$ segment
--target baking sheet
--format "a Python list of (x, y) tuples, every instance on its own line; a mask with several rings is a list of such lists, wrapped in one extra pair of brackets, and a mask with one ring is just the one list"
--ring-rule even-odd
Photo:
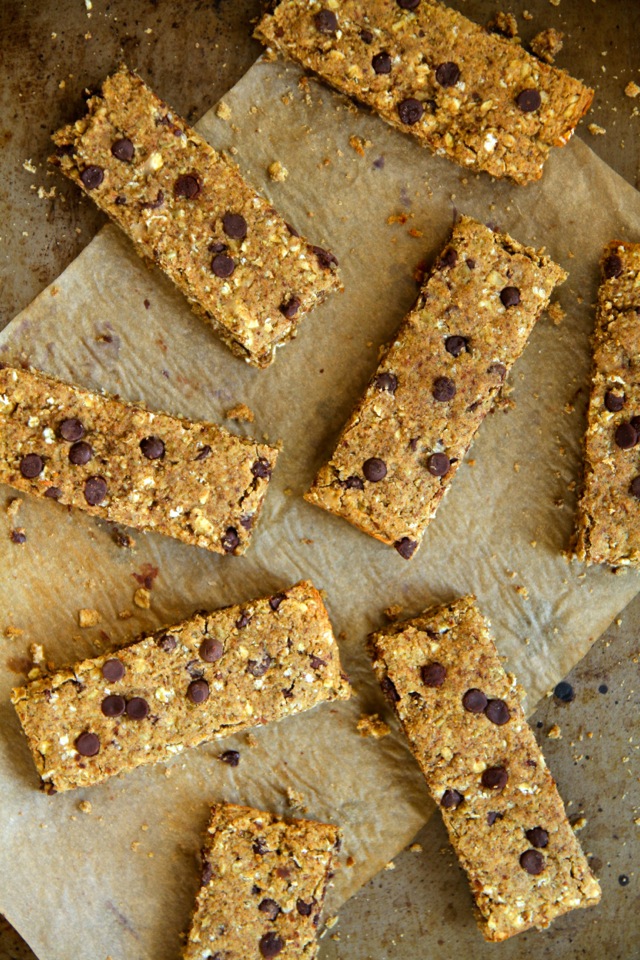
[[(251, 549), (244, 558), (219, 557), (160, 537), (138, 535), (132, 552), (115, 545), (111, 526), (45, 502), (26, 499), (16, 520), (1, 508), (17, 495), (4, 487), (0, 496), (0, 537), (3, 577), (0, 586), (0, 847), (3, 864), (0, 907), (43, 960), (175, 958), (196, 890), (195, 858), (210, 802), (221, 798), (293, 813), (286, 787), (302, 794), (307, 815), (339, 822), (346, 832), (344, 860), (329, 898), (331, 911), (409, 841), (431, 810), (422, 781), (397, 731), (380, 741), (360, 738), (354, 728), (362, 710), (385, 712), (363, 646), (365, 635), (385, 622), (383, 608), (398, 604), (408, 616), (434, 601), (474, 591), (493, 624), (500, 649), (528, 690), (530, 708), (580, 657), (640, 586), (637, 574), (571, 566), (560, 556), (570, 537), (587, 393), (590, 333), (601, 246), (614, 236), (632, 239), (640, 232), (640, 197), (578, 140), (552, 155), (541, 183), (522, 188), (466, 174), (304, 76), (295, 66), (259, 61), (224, 99), (233, 112), (229, 121), (208, 113), (198, 128), (216, 146), (233, 152), (241, 167), (298, 229), (339, 256), (346, 288), (304, 321), (298, 341), (283, 348), (268, 371), (255, 371), (233, 358), (158, 272), (149, 271), (114, 227), (105, 228), (74, 263), (0, 334), (0, 360), (24, 361), (85, 386), (110, 390), (176, 414), (220, 420), (237, 401), (253, 408), (257, 422), (238, 430), (285, 444)], [(303, 576), (322, 587), (358, 697), (348, 704), (330, 705), (257, 732), (253, 745), (243, 735), (197, 749), (168, 765), (145, 769), (88, 790), (43, 797), (7, 692), (19, 679), (29, 643), (42, 643), (56, 664), (68, 663), (191, 612), (268, 593)], [(510, 404), (489, 417), (412, 563), (300, 498), (376, 365), (379, 345), (391, 336), (416, 296), (415, 267), (439, 252), (457, 211), (495, 222), (524, 242), (545, 247), (571, 274), (557, 296), (567, 315), (558, 326), (543, 317), (511, 376)], [(98, 609), (103, 622), (89, 631), (76, 626), (79, 608)], [(148, 611), (134, 605), (133, 593), (150, 573), (153, 583)], [(241, 765), (234, 770), (216, 760), (224, 747), (240, 749)], [(290, 172), (285, 182), (272, 183), (266, 169), (276, 159)], [(28, 540), (20, 547), (9, 542), (9, 530), (24, 526)]]

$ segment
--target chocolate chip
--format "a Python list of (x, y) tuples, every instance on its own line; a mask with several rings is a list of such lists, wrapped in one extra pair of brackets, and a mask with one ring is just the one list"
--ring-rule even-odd
[(218, 661), (223, 656), (224, 650), (223, 644), (220, 640), (210, 637), (204, 639), (199, 648), (199, 654), (202, 660), (211, 663)]
[(235, 261), (230, 256), (220, 253), (213, 257), (211, 265), (212, 272), (219, 278), (226, 278), (232, 275), (235, 269)]
[(314, 905), (314, 901), (307, 903), (301, 899), (298, 899), (296, 903), (296, 908), (298, 913), (302, 916), (310, 916)]
[(605, 408), (610, 412), (617, 412), (621, 411), (625, 403), (625, 397), (624, 393), (621, 395), (610, 389), (605, 392), (604, 401)]
[(75, 465), (85, 465), (93, 458), (93, 450), (91, 445), (85, 441), (80, 441), (75, 443), (70, 447), (68, 457), (70, 462)]
[(247, 530), (251, 530), (253, 525), (254, 519), (254, 514), (247, 515), (242, 515), (240, 518), (240, 523), (243, 528)]
[(540, 827), (535, 827), (524, 832), (526, 837), (533, 847), (540, 848), (546, 848), (548, 844), (549, 838), (548, 832), (544, 829)]
[(261, 479), (265, 479), (270, 477), (272, 472), (271, 464), (269, 462), (266, 458), (260, 458), (254, 462), (251, 468), (251, 471), (254, 477)]
[(155, 436), (150, 436), (140, 440), (140, 449), (145, 458), (150, 460), (163, 459), (165, 454), (165, 444), (161, 439)]
[(418, 543), (407, 537), (404, 537), (394, 543), (393, 545), (397, 552), (406, 560), (410, 559), (418, 547)]
[(118, 658), (113, 658), (108, 660), (103, 664), (101, 672), (103, 677), (110, 682), (117, 682), (123, 679), (125, 672), (125, 668), (122, 662)]
[(462, 336), (456, 335), (445, 338), (445, 348), (448, 353), (455, 357), (461, 356), (462, 352), (468, 349), (468, 339)]
[(150, 707), (147, 700), (141, 697), (134, 697), (127, 701), (126, 708), (126, 713), (128, 717), (134, 720), (143, 720), (150, 714)]
[(126, 705), (125, 697), (118, 695), (109, 695), (102, 700), (101, 706), (101, 710), (104, 716), (111, 718), (120, 716), (125, 713)]
[(408, 10), (412, 10), (416, 9), (419, 4), (420, 0), (397, 0), (398, 6), (402, 9)]
[(296, 316), (301, 306), (301, 302), (299, 298), (294, 296), (290, 298), (279, 306), (279, 310), (287, 319), (291, 319)]
[(22, 477), (26, 479), (32, 479), (38, 476), (44, 468), (44, 461), (38, 454), (27, 454), (21, 459), (19, 467)]
[(282, 910), (277, 903), (271, 898), (265, 898), (258, 904), (258, 910), (266, 914), (269, 920), (275, 920)]
[(466, 263), (468, 267), (470, 270), (474, 270), (476, 266), (476, 263), (474, 259), (470, 258), (466, 258)]
[(89, 732), (84, 732), (79, 735), (75, 742), (76, 749), (81, 756), (90, 757), (97, 755), (100, 749), (100, 742), (98, 737), (96, 734)]
[(115, 197), (115, 205), (122, 206), (122, 205), (126, 205), (127, 202), (126, 197), (122, 196), (123, 195), (119, 195)]
[(477, 688), (471, 688), (465, 692), (462, 699), (462, 703), (465, 710), (474, 714), (480, 714), (484, 712), (488, 702), (487, 698), (483, 691)]
[(424, 113), (424, 107), (421, 102), (414, 98), (406, 98), (397, 105), (397, 109), (399, 117), (402, 123), (406, 125), (413, 125), (420, 121)]
[(426, 465), (429, 473), (435, 477), (442, 477), (446, 475), (450, 469), (451, 463), (449, 457), (443, 453), (434, 453), (428, 457)]
[(104, 170), (100, 166), (94, 165), (88, 165), (80, 174), (80, 179), (87, 190), (93, 190), (102, 184), (104, 177)]
[(510, 712), (506, 703), (502, 699), (489, 699), (484, 712), (487, 718), (496, 725), (500, 726), (506, 724), (510, 719)]
[(84, 495), (86, 500), (89, 505), (94, 506), (99, 504), (106, 498), (108, 486), (105, 479), (101, 476), (92, 476), (86, 479), (84, 487)]
[(370, 482), (378, 482), (384, 479), (387, 474), (387, 467), (385, 463), (381, 458), (373, 457), (368, 459), (363, 463), (362, 470), (365, 478)]
[(619, 425), (616, 430), (614, 436), (616, 445), (623, 450), (627, 450), (633, 448), (638, 442), (638, 434), (631, 424), (626, 422)]
[(575, 692), (571, 684), (563, 680), (562, 682), (558, 683), (554, 689), (554, 696), (559, 700), (566, 703), (572, 702), (575, 698)]
[(364, 490), (364, 483), (362, 479), (355, 475), (347, 477), (345, 481), (341, 481), (341, 486), (348, 490), (353, 489)]
[(435, 400), (441, 402), (446, 402), (452, 400), (456, 393), (456, 387), (454, 381), (450, 378), (443, 376), (436, 379), (433, 385), (432, 394)]
[(252, 845), (253, 852), (257, 855), (261, 856), (270, 851), (264, 839), (259, 837), (254, 842)]
[(44, 493), (45, 497), (57, 500), (62, 496), (62, 492), (60, 488), (54, 486), (47, 488)]
[(59, 434), (65, 441), (74, 442), (81, 440), (85, 433), (85, 429), (81, 421), (76, 418), (69, 418), (61, 422), (59, 426)]
[(207, 248), (209, 252), (216, 253), (220, 253), (225, 251), (228, 249), (228, 245), (222, 242), (211, 242)]
[(616, 254), (610, 254), (604, 261), (602, 267), (604, 275), (606, 279), (614, 279), (619, 277), (623, 271), (623, 264), (621, 258)]
[(191, 199), (198, 197), (202, 190), (200, 178), (194, 174), (181, 175), (175, 182), (174, 187), (174, 197), (178, 199), (180, 198)]
[(315, 14), (314, 21), (316, 29), (321, 33), (332, 34), (336, 32), (338, 28), (338, 21), (335, 13), (327, 9), (323, 8)]
[(376, 376), (373, 382), (374, 387), (381, 392), (388, 392), (392, 394), (395, 394), (398, 384), (397, 378), (393, 373), (387, 372), (383, 372)]
[(457, 264), (458, 258), (457, 252), (454, 247), (449, 247), (438, 260), (438, 266), (443, 267), (452, 268)]
[(273, 611), (277, 611), (282, 602), (286, 599), (286, 595), (283, 593), (279, 593), (269, 598), (269, 605)]
[(374, 36), (370, 30), (366, 29), (362, 29), (359, 35), (361, 39), (365, 44), (369, 45), (373, 42)]
[(24, 544), (27, 540), (26, 533), (22, 530), (17, 529), (13, 529), (10, 534), (10, 538), (13, 543), (19, 545)]
[(207, 459), (211, 454), (212, 450), (209, 445), (204, 445), (193, 460), (197, 461), (201, 461)]
[(435, 661), (421, 667), (421, 677), (425, 686), (432, 688), (438, 688), (442, 686), (447, 676), (447, 669), (440, 663)]
[(134, 153), (134, 147), (132, 141), (127, 138), (121, 138), (113, 143), (111, 147), (111, 152), (114, 157), (119, 160), (125, 162), (132, 160)]
[(637, 476), (632, 480), (629, 488), (629, 492), (636, 498), (640, 499), (640, 476)]
[(384, 677), (380, 682), (381, 688), (385, 696), (390, 703), (394, 704), (400, 701), (400, 697), (392, 680), (388, 677)]
[(483, 773), (481, 779), (482, 785), (486, 788), (496, 790), (503, 790), (508, 781), (508, 774), (506, 769), (501, 766), (487, 768)]
[(233, 553), (240, 543), (240, 539), (236, 529), (233, 527), (228, 527), (221, 541), (224, 552), (229, 553)]
[(522, 868), (528, 873), (532, 875), (538, 875), (543, 871), (545, 862), (543, 855), (538, 851), (533, 849), (529, 849), (520, 856), (519, 861)]
[(260, 661), (249, 659), (247, 665), (247, 671), (253, 676), (257, 678), (264, 676), (274, 662), (269, 654), (265, 653)]
[(538, 90), (533, 88), (526, 88), (519, 93), (515, 98), (518, 108), (524, 113), (532, 113), (539, 109), (541, 105), (541, 96)]
[(252, 621), (252, 616), (248, 613), (246, 611), (242, 611), (241, 615), (235, 623), (235, 627), (238, 629), (242, 629), (248, 625)]
[[(273, 931), (265, 934), (260, 938), (259, 945), (260, 953), (265, 960), (275, 957), (281, 952), (285, 945), (285, 941)], [(316, 14), (316, 19), (320, 15)], [(323, 12), (330, 12), (328, 11), (320, 11)]]
[(391, 74), (392, 64), (391, 58), (388, 53), (383, 51), (373, 56), (372, 61), (372, 66), (375, 73), (379, 75), (387, 74)]
[(213, 873), (212, 867), (209, 861), (207, 861), (203, 856), (201, 879), (201, 885), (207, 885), (210, 881), (212, 877)]
[(487, 813), (487, 823), (490, 827), (495, 823), (497, 819), (502, 819), (503, 814), (495, 811), (491, 811)]
[(520, 302), (520, 289), (514, 286), (507, 286), (500, 292), (500, 298), (503, 304), (507, 308), (517, 306)]
[(312, 249), (321, 267), (325, 268), (329, 268), (333, 265), (337, 267), (339, 265), (337, 259), (334, 254), (327, 250), (317, 246), (312, 246)]
[(448, 809), (456, 809), (463, 802), (464, 798), (456, 789), (447, 789), (443, 794), (440, 803), (443, 808)]
[(446, 89), (452, 87), (457, 83), (460, 78), (460, 70), (458, 65), (454, 62), (449, 61), (440, 64), (436, 69), (435, 74), (435, 78), (439, 85)]
[(165, 652), (169, 652), (173, 651), (176, 647), (177, 641), (175, 637), (169, 634), (165, 634), (159, 638), (156, 642), (158, 647)]
[(151, 201), (145, 201), (140, 204), (140, 209), (158, 209), (163, 206), (164, 202), (164, 193), (162, 190), (158, 190), (155, 200)]
[(191, 702), (195, 704), (200, 704), (204, 702), (209, 698), (210, 692), (209, 684), (204, 679), (198, 679), (191, 682), (187, 690), (187, 695)]
[(630, 421), (631, 425), (636, 431), (636, 432), (640, 434), (640, 416), (634, 415)]
[(245, 238), (247, 234), (248, 225), (245, 219), (242, 215), (228, 212), (223, 215), (222, 222), (223, 229), (225, 234), (232, 239), (241, 240)]
[(237, 767), (240, 762), (240, 752), (233, 750), (227, 750), (222, 753), (219, 758), (223, 762), (233, 767)]

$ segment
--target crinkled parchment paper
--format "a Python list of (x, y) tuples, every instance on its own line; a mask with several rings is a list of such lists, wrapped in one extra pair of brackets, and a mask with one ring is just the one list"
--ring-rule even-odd
[[(210, 802), (223, 798), (293, 813), (286, 790), (299, 791), (307, 815), (339, 823), (345, 830), (345, 858), (331, 895), (330, 909), (351, 894), (411, 839), (431, 810), (424, 784), (397, 731), (380, 741), (360, 738), (355, 729), (361, 711), (388, 713), (374, 682), (363, 643), (368, 632), (385, 623), (384, 608), (398, 604), (408, 616), (437, 601), (473, 591), (492, 621), (500, 649), (529, 692), (530, 708), (576, 662), (640, 587), (637, 574), (569, 565), (561, 556), (571, 533), (589, 371), (588, 343), (601, 246), (611, 238), (640, 236), (640, 196), (577, 140), (551, 156), (542, 182), (523, 188), (465, 174), (285, 64), (258, 62), (225, 98), (233, 113), (226, 123), (211, 111), (198, 126), (215, 146), (232, 151), (241, 167), (300, 231), (338, 254), (346, 288), (303, 322), (299, 339), (280, 351), (273, 368), (258, 372), (231, 356), (159, 273), (148, 270), (116, 228), (105, 228), (57, 281), (40, 295), (0, 336), (0, 360), (24, 361), (85, 386), (105, 389), (171, 412), (220, 421), (231, 406), (242, 401), (255, 410), (255, 424), (229, 426), (285, 445), (252, 546), (244, 558), (221, 557), (157, 536), (137, 535), (133, 551), (115, 545), (110, 526), (47, 502), (25, 499), (17, 520), (3, 509), (16, 494), (5, 488), (0, 492), (0, 808), (1, 908), (44, 960), (163, 960), (176, 957), (196, 887), (196, 855)], [(327, 604), (358, 696), (348, 704), (329, 705), (223, 744), (241, 751), (236, 770), (219, 761), (222, 743), (202, 746), (164, 766), (145, 768), (88, 790), (47, 797), (39, 792), (34, 768), (7, 695), (19, 680), (30, 642), (42, 643), (56, 664), (68, 663), (191, 612), (265, 594), (307, 576), (327, 592)], [(543, 316), (511, 378), (510, 406), (489, 416), (414, 560), (408, 564), (393, 551), (303, 501), (302, 496), (374, 368), (380, 345), (391, 336), (416, 296), (415, 266), (439, 252), (457, 210), (496, 223), (520, 240), (545, 247), (571, 274), (557, 296), (567, 315), (558, 325)], [(148, 610), (132, 602), (146, 563), (157, 570)], [(97, 609), (103, 622), (91, 630), (78, 629), (78, 609)], [(289, 171), (285, 182), (272, 183), (265, 170), (276, 159)], [(24, 526), (28, 539), (21, 547), (9, 542), (9, 530)]]

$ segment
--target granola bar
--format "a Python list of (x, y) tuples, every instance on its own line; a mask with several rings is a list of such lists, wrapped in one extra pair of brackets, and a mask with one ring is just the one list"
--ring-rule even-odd
[(371, 637), (375, 671), (400, 720), (435, 801), (439, 806), (451, 840), (469, 879), (476, 906), (477, 919), (485, 939), (498, 942), (533, 926), (545, 928), (554, 918), (574, 908), (593, 905), (600, 899), (600, 889), (569, 823), (558, 790), (523, 713), (521, 691), (514, 677), (504, 671), (487, 624), (471, 596), (446, 605), (431, 608), (415, 619), (395, 624)]
[(302, 581), (284, 592), (209, 613), (199, 613), (177, 625), (146, 635), (132, 644), (37, 679), (13, 691), (12, 699), (23, 727), (40, 777), (49, 793), (93, 784), (143, 764), (167, 760), (185, 749), (307, 710), (322, 702), (350, 698), (350, 686), (341, 671), (339, 652), (322, 598), (310, 582)]
[(599, 291), (594, 341), (592, 385), (585, 445), (584, 486), (578, 509), (574, 551), (578, 558), (591, 564), (640, 565), (640, 384), (638, 380), (640, 365), (640, 244), (613, 241), (605, 248), (601, 263), (602, 281)]
[(538, 60), (516, 42), (486, 30), (458, 12), (431, 0), (369, 0), (281, 0), (273, 12), (264, 16), (254, 33), (263, 43), (311, 69), (330, 85), (374, 109), (385, 121), (415, 137), (438, 155), (445, 155), (470, 170), (483, 170), (496, 177), (508, 177), (519, 183), (539, 179), (551, 147), (565, 145), (592, 102), (593, 91), (564, 72)]
[(295, 336), (300, 320), (331, 291), (340, 288), (336, 258), (328, 251), (311, 245), (278, 215), (271, 205), (242, 177), (236, 165), (218, 153), (145, 85), (136, 74), (123, 66), (104, 82), (102, 93), (88, 100), (88, 113), (81, 120), (58, 131), (53, 138), (59, 150), (51, 160), (76, 183), (128, 234), (139, 254), (158, 264), (234, 354), (262, 368), (273, 361), (276, 348)]
[(370, 535), (394, 547), (406, 560), (412, 557), (466, 453), (483, 418), (489, 412), (513, 362), (518, 358), (536, 321), (547, 304), (554, 286), (566, 277), (562, 269), (546, 257), (508, 237), (464, 216), (454, 228), (450, 241), (439, 258), (418, 299), (383, 358), (365, 394), (345, 426), (329, 463), (321, 468), (305, 499), (342, 517)]
[(111, 521), (162, 534), (221, 553), (244, 554), (263, 502), (278, 452), (274, 447), (234, 435), (212, 423), (182, 419), (81, 389), (35, 371), (7, 367), (0, 370), (0, 481), (25, 492), (78, 508)]
[(272, 814), (246, 807), (220, 804), (213, 807), (207, 836), (202, 852), (202, 876), (195, 911), (182, 960), (201, 960), (206, 957), (228, 960), (262, 960), (280, 955), (288, 960), (313, 960), (317, 954), (317, 928), (327, 885), (332, 874), (335, 851), (339, 848), (340, 836), (336, 826), (305, 820), (285, 820)]

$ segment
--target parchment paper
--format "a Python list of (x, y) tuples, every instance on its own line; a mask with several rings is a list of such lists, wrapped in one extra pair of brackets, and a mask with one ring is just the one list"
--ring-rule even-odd
[[(359, 737), (354, 727), (362, 710), (389, 713), (376, 687), (364, 647), (365, 635), (385, 622), (384, 608), (398, 603), (407, 616), (436, 601), (473, 591), (492, 621), (500, 649), (529, 692), (529, 708), (576, 662), (640, 587), (638, 574), (570, 565), (560, 556), (570, 537), (588, 384), (588, 342), (601, 246), (612, 237), (637, 238), (640, 233), (640, 197), (578, 140), (552, 155), (541, 183), (523, 188), (468, 175), (310, 80), (289, 64), (258, 62), (225, 98), (234, 113), (229, 123), (209, 112), (198, 126), (216, 147), (234, 150), (241, 167), (300, 231), (338, 254), (346, 289), (305, 320), (298, 340), (281, 350), (272, 369), (257, 372), (231, 356), (160, 273), (148, 271), (116, 228), (107, 226), (54, 284), (46, 290), (0, 335), (0, 360), (24, 361), (88, 387), (106, 389), (175, 413), (221, 421), (227, 408), (242, 400), (256, 412), (256, 422), (245, 430), (285, 444), (259, 526), (246, 558), (224, 558), (157, 536), (137, 536), (133, 552), (116, 546), (109, 525), (45, 502), (25, 499), (18, 520), (0, 515), (3, 572), (0, 592), (0, 842), (2, 869), (0, 908), (43, 960), (168, 960), (176, 957), (197, 886), (195, 859), (210, 802), (224, 798), (291, 813), (286, 787), (302, 792), (309, 816), (340, 823), (346, 832), (345, 855), (356, 861), (339, 869), (329, 903), (334, 909), (410, 840), (432, 809), (420, 776), (397, 730), (380, 742)], [(156, 625), (173, 622), (193, 611), (264, 594), (305, 576), (327, 591), (327, 602), (358, 697), (348, 704), (324, 707), (257, 732), (253, 747), (243, 735), (223, 743), (242, 753), (237, 770), (218, 761), (221, 743), (195, 749), (166, 766), (142, 769), (94, 788), (51, 797), (38, 793), (35, 771), (7, 694), (20, 677), (29, 643), (40, 642), (56, 664), (72, 662)], [(568, 314), (558, 326), (543, 317), (511, 376), (513, 406), (489, 416), (413, 562), (303, 501), (301, 497), (377, 363), (379, 345), (391, 336), (416, 296), (414, 269), (441, 249), (456, 210), (496, 223), (520, 240), (545, 247), (571, 274), (558, 296)], [(146, 563), (158, 569), (149, 610), (140, 610), (131, 600)], [(98, 609), (103, 624), (80, 632), (76, 613), (83, 607)], [(271, 183), (265, 169), (277, 159), (290, 171), (285, 183)], [(20, 548), (7, 540), (11, 526), (24, 526), (29, 540)], [(4, 487), (0, 507), (16, 495)]]

